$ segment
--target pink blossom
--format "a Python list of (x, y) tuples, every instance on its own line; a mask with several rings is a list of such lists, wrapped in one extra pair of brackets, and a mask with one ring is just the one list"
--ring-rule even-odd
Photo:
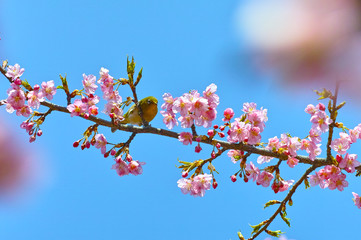
[(208, 103), (207, 99), (206, 99), (202, 97), (196, 98), (194, 96), (192, 103), (190, 111), (194, 112), (193, 113), (196, 117), (200, 117), (204, 112), (208, 111), (209, 106)]
[(309, 179), (309, 182), (312, 187), (318, 185), (322, 182), (322, 178), (321, 180), (317, 172), (316, 173), (315, 175), (308, 175)]
[(264, 130), (266, 118), (267, 118), (267, 113), (264, 113), (264, 111), (256, 110), (255, 110), (252, 112), (247, 114), (247, 119), (249, 120), (253, 127), (257, 127), (260, 128), (260, 132), (262, 132)]
[(91, 74), (87, 75), (84, 72), (83, 76), (83, 80), (82, 81), (84, 89), (88, 94), (94, 94), (96, 90), (99, 87), (94, 83), (96, 82), (96, 78), (95, 76)]
[(120, 158), (122, 157), (118, 157), (116, 158), (115, 159), (116, 163), (112, 165), (112, 169), (115, 169), (118, 175), (121, 176), (128, 175), (129, 173), (128, 165)]
[(347, 153), (344, 158), (343, 158), (339, 164), (339, 167), (344, 169), (349, 173), (354, 173), (355, 171), (355, 167), (356, 167), (360, 166), (360, 162), (357, 161), (357, 155), (355, 154), (349, 154)]
[(321, 138), (321, 133), (322, 133), (319, 129), (311, 128), (311, 130), (309, 132), (309, 137), (312, 142), (316, 143), (320, 143), (322, 139)]
[(188, 115), (190, 109), (192, 104), (189, 100), (189, 99), (183, 96), (176, 99), (173, 104), (173, 108), (172, 108), (175, 113), (179, 112), (181, 116), (185, 116)]
[(345, 138), (337, 138), (339, 139), (334, 139), (331, 143), (331, 148), (339, 154), (342, 155), (346, 153), (346, 152), (350, 147), (350, 143), (349, 139)]
[(231, 142), (240, 142), (245, 141), (248, 137), (251, 126), (250, 124), (246, 124), (243, 122), (241, 122), (236, 119), (231, 125), (229, 136), (227, 138), (228, 141)]
[(96, 134), (95, 137), (95, 145), (93, 145), (97, 148), (100, 148), (101, 149), (101, 153), (104, 154), (106, 153), (106, 147), (107, 141), (104, 135), (102, 134)]
[(16, 115), (19, 116), (21, 115), (25, 117), (29, 117), (32, 112), (32, 110), (28, 105), (24, 105), (23, 107), (17, 110), (16, 111)]
[(234, 112), (232, 108), (227, 108), (224, 112), (224, 114), (223, 112), (224, 118), (223, 117), (222, 121), (226, 122), (231, 120), (233, 118), (234, 114)]
[(257, 185), (262, 185), (263, 187), (267, 187), (269, 186), (271, 181), (274, 177), (272, 174), (266, 171), (261, 172), (258, 176), (257, 181)]
[(339, 191), (343, 191), (345, 189), (343, 188), (348, 186), (348, 182), (345, 180), (346, 176), (346, 175), (341, 173), (341, 174), (334, 177), (330, 179), (328, 187), (331, 190), (333, 190), (337, 188)]
[(21, 77), (24, 72), (25, 69), (24, 68), (20, 68), (19, 64), (15, 64), (14, 66), (8, 66), (6, 76), (10, 78), (12, 78), (13, 81), (16, 80), (16, 79)]
[(164, 118), (163, 119), (163, 123), (166, 124), (166, 125), (168, 129), (172, 129), (174, 126), (178, 125), (178, 123), (176, 119), (175, 120), (175, 116), (174, 113), (172, 113), (165, 111), (161, 111), (160, 113), (162, 114)]
[(193, 125), (194, 121), (194, 115), (188, 114), (189, 115), (181, 116), (177, 119), (180, 121), (182, 129), (183, 128), (189, 128)]
[(257, 105), (258, 104), (251, 102), (253, 103), (244, 103), (243, 106), (243, 112), (248, 113), (252, 113), (255, 109), (256, 111)]
[(183, 194), (187, 194), (190, 193), (191, 195), (195, 195), (195, 191), (193, 189), (192, 180), (190, 179), (182, 178), (177, 181), (178, 186), (181, 190)]
[(327, 116), (325, 112), (321, 111), (317, 111), (314, 115), (313, 114), (310, 120), (313, 123), (312, 128), (314, 128), (318, 129), (322, 132), (327, 132), (328, 130), (328, 126), (332, 123), (332, 119), (331, 119)]
[(28, 105), (33, 108), (38, 109), (40, 106), (40, 102), (44, 101), (43, 93), (38, 89), (39, 90), (34, 90), (29, 92), (27, 96), (28, 100)]
[(97, 107), (94, 105), (93, 105), (88, 108), (88, 112), (90, 115), (94, 115), (94, 116), (98, 114), (98, 107)]
[(103, 113), (108, 114), (106, 115), (111, 115), (113, 119), (121, 120), (125, 119), (123, 117), (123, 110), (118, 103), (111, 101), (109, 101), (105, 106), (105, 110), (104, 108)]
[(242, 159), (243, 155), (242, 151), (238, 150), (229, 150), (227, 154), (231, 159), (232, 162), (235, 163), (239, 160)]
[(309, 104), (305, 109), (305, 112), (312, 115), (316, 113), (318, 110), (313, 104)]
[(56, 94), (56, 87), (54, 85), (54, 81), (52, 80), (47, 82), (42, 82), (42, 84), (41, 84), (43, 97), (45, 97), (49, 100), (52, 100), (54, 95)]
[(185, 145), (192, 144), (193, 135), (191, 133), (187, 132), (181, 132), (178, 137), (179, 141), (180, 141)]
[(196, 196), (198, 196), (203, 197), (205, 194), (205, 190), (209, 190), (211, 185), (212, 175), (210, 174), (200, 174), (195, 177), (194, 177), (192, 185), (193, 185), (196, 193), (195, 197)]
[(281, 183), (280, 185), (279, 192), (282, 192), (288, 190), (288, 189), (294, 182), (294, 180), (288, 180), (286, 181), (284, 180), (279, 182)]
[(120, 96), (118, 91), (116, 89), (115, 91), (111, 90), (113, 91), (104, 92), (103, 97), (105, 100), (110, 101), (117, 103), (121, 103), (122, 101), (122, 97)]
[(270, 162), (273, 158), (273, 157), (266, 156), (260, 155), (257, 159), (257, 163), (260, 164), (266, 163)]
[(16, 110), (20, 109), (24, 106), (25, 102), (25, 95), (23, 91), (24, 90), (18, 89), (14, 89), (9, 91), (8, 94), (7, 103), (11, 105), (12, 108)]
[(297, 158), (293, 157), (289, 157), (287, 161), (288, 166), (292, 168), (298, 164), (299, 160)]
[(80, 99), (76, 99), (73, 104), (69, 104), (67, 107), (68, 111), (71, 113), (71, 117), (75, 116), (79, 116), (83, 113), (87, 111), (87, 105), (83, 103)]
[(260, 128), (256, 127), (252, 127), (249, 132), (248, 141), (247, 143), (251, 145), (257, 144), (261, 141)]
[(215, 93), (217, 90), (217, 86), (213, 83), (209, 85), (203, 93), (204, 99), (205, 97), (208, 101), (209, 106), (213, 108), (217, 107), (220, 101), (219, 100), (219, 96), (216, 94)]
[(87, 103), (89, 107), (97, 104), (97, 102), (98, 104), (100, 100), (99, 96), (90, 94), (88, 99), (87, 102)]
[(249, 179), (253, 179), (253, 181), (256, 181), (258, 177), (258, 176), (260, 173), (259, 169), (256, 167), (255, 166), (251, 161), (250, 164), (247, 164), (245, 169), (246, 171), (246, 173)]
[(297, 137), (293, 137), (289, 139), (289, 144), (287, 149), (289, 154), (293, 157), (297, 156), (297, 152), (301, 147), (301, 142), (299, 142), (299, 138)]
[(274, 151), (274, 152), (278, 150), (280, 146), (279, 145), (279, 140), (277, 136), (276, 136), (272, 138), (269, 138), (268, 141), (268, 145), (266, 147), (267, 151), (268, 150)]
[(143, 171), (142, 166), (143, 165), (146, 163), (142, 162), (131, 160), (133, 161), (129, 162), (128, 167), (130, 173), (134, 175), (138, 175), (142, 174)]
[(105, 68), (101, 67), (101, 69), (99, 73), (100, 75), (100, 80), (99, 78), (98, 83), (102, 83), (106, 80), (109, 79), (113, 79), (113, 77), (109, 75), (109, 70)]
[(359, 127), (355, 127), (354, 129), (350, 129), (349, 132), (350, 141), (351, 143), (355, 143), (360, 136), (360, 132), (361, 132)]
[(360, 209), (361, 209), (361, 198), (357, 193), (353, 192), (352, 193), (354, 197), (353, 200), (356, 206)]
[(175, 99), (173, 99), (172, 95), (168, 93), (164, 93), (162, 97), (165, 102), (162, 104), (161, 108), (168, 111), (172, 111), (173, 106)]

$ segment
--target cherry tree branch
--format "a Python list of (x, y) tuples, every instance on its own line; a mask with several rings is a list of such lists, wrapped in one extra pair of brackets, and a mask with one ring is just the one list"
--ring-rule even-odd
[(292, 197), (297, 189), (307, 177), (310, 173), (314, 171), (317, 167), (315, 164), (305, 171), (305, 172), (302, 176), (293, 186), (284, 199), (280, 204), (278, 208), (274, 213), (269, 219), (265, 220), (266, 224), (258, 231), (251, 237), (247, 239), (249, 240), (253, 240), (254, 239), (260, 234), (264, 231), (267, 230), (268, 227), (273, 221), (276, 217), (277, 215), (281, 213), (282, 209), (284, 209), (287, 203)]

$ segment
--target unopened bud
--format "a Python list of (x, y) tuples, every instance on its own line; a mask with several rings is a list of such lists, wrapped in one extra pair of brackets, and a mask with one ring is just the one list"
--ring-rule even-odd
[(222, 131), (224, 131), (225, 127), (225, 125), (224, 127), (223, 125), (218, 128)]
[(40, 86), (36, 84), (35, 86), (34, 84), (33, 90), (36, 91), (40, 89)]
[(43, 130), (39, 130), (38, 129), (37, 136), (41, 136), (43, 132), (41, 131)]
[(220, 138), (221, 136), (221, 138), (225, 137), (225, 134), (223, 132), (219, 132), (218, 134)]
[(218, 185), (218, 183), (214, 180), (213, 179), (213, 184), (212, 185), (214, 189), (216, 189)]
[(23, 82), (19, 79), (21, 78), (18, 78), (13, 82), (17, 85), (21, 85), (22, 83)]
[(213, 127), (214, 129), (218, 129), (218, 125), (214, 125)]
[(188, 171), (183, 171), (182, 173), (182, 177), (185, 178), (188, 176)]
[(36, 139), (36, 137), (34, 135), (30, 137), (29, 140), (30, 143), (34, 142)]
[(232, 175), (231, 177), (231, 181), (234, 182), (236, 182), (237, 178), (236, 175)]
[(75, 141), (73, 144), (73, 147), (76, 148), (79, 146), (79, 141)]
[(116, 154), (116, 150), (114, 149), (112, 149), (110, 154), (113, 156)]

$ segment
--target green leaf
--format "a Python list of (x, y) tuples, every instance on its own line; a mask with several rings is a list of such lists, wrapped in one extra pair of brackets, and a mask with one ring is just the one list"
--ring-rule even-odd
[(253, 234), (259, 231), (260, 228), (265, 225), (268, 221), (264, 221), (260, 223), (260, 224), (252, 226), (253, 225), (249, 225), (253, 228), (253, 231), (250, 233)]
[(64, 78), (62, 75), (59, 75), (62, 82), (63, 88), (62, 88), (68, 96), (69, 94), (69, 90), (67, 81), (66, 76), (66, 74)]
[(342, 108), (346, 103), (345, 101), (341, 103), (336, 107), (336, 110), (338, 110)]
[(29, 91), (33, 90), (32, 89), (31, 85), (25, 80), (22, 80), (22, 86), (23, 86)]
[(286, 212), (282, 212), (281, 214), (280, 212), (280, 215), (284, 222), (290, 227), (290, 218), (285, 217), (287, 216), (287, 213)]
[(321, 97), (317, 99), (319, 100), (329, 98), (333, 97), (332, 96), (332, 92), (328, 90), (327, 90), (324, 88), (322, 92), (320, 92), (316, 90), (313, 91), (317, 93), (316, 94), (320, 96)]
[(266, 233), (274, 237), (280, 237), (282, 233), (283, 234), (285, 233), (280, 231), (282, 230), (273, 231), (269, 230), (265, 230)]
[(281, 202), (282, 201), (275, 200), (271, 200), (269, 201), (264, 205), (264, 209), (272, 205), (276, 204), (280, 204)]

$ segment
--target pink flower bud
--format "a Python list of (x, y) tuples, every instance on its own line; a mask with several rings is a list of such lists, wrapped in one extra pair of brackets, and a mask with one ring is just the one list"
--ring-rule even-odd
[(79, 146), (79, 141), (75, 141), (73, 144), (73, 147), (76, 148)]
[(221, 136), (221, 138), (225, 137), (225, 134), (223, 132), (219, 132), (218, 134), (220, 138)]
[(89, 118), (89, 114), (88, 113), (84, 113), (84, 118), (87, 119)]
[(105, 159), (106, 158), (109, 156), (109, 152), (106, 152), (104, 155)]
[(201, 149), (200, 144), (198, 144), (195, 148), (195, 152), (198, 153), (202, 150), (202, 147)]
[(33, 90), (36, 91), (40, 89), (40, 86), (36, 84), (35, 86), (34, 84)]
[(22, 83), (23, 82), (19, 79), (21, 78), (18, 78), (13, 82), (17, 85), (21, 85)]
[(214, 129), (218, 129), (218, 125), (214, 125), (213, 127)]
[(232, 175), (231, 177), (231, 181), (234, 182), (236, 182), (237, 178), (236, 175)]
[(112, 149), (110, 154), (113, 156), (116, 154), (116, 150), (114, 149)]
[(89, 141), (86, 141), (85, 146), (85, 147), (89, 149), (90, 147), (91, 146)]
[(208, 130), (207, 134), (209, 137), (213, 137), (215, 135), (215, 131), (213, 130)]
[(30, 143), (34, 142), (36, 139), (36, 137), (34, 135), (30, 137), (29, 140)]
[(218, 128), (222, 131), (224, 131), (225, 127), (225, 125), (224, 127), (223, 125)]
[(199, 142), (201, 141), (201, 138), (200, 137), (196, 137), (196, 141)]
[(110, 113), (109, 116), (110, 118), (114, 118), (114, 114), (112, 113)]
[(211, 156), (213, 159), (217, 156), (216, 155), (214, 151), (212, 151)]
[(217, 142), (216, 147), (218, 150), (221, 146), (221, 144), (219, 143), (218, 144)]
[(212, 185), (214, 189), (216, 189), (218, 185), (218, 183), (214, 180)]
[(126, 155), (126, 159), (129, 163), (130, 162), (133, 160), (131, 155), (129, 154)]
[(37, 136), (41, 136), (43, 132), (41, 131), (43, 130), (39, 130), (38, 129)]
[(184, 171), (183, 173), (182, 171), (182, 177), (185, 178), (188, 176), (188, 171)]
[(326, 109), (324, 104), (320, 103), (317, 105), (317, 108), (321, 111), (325, 111)]

